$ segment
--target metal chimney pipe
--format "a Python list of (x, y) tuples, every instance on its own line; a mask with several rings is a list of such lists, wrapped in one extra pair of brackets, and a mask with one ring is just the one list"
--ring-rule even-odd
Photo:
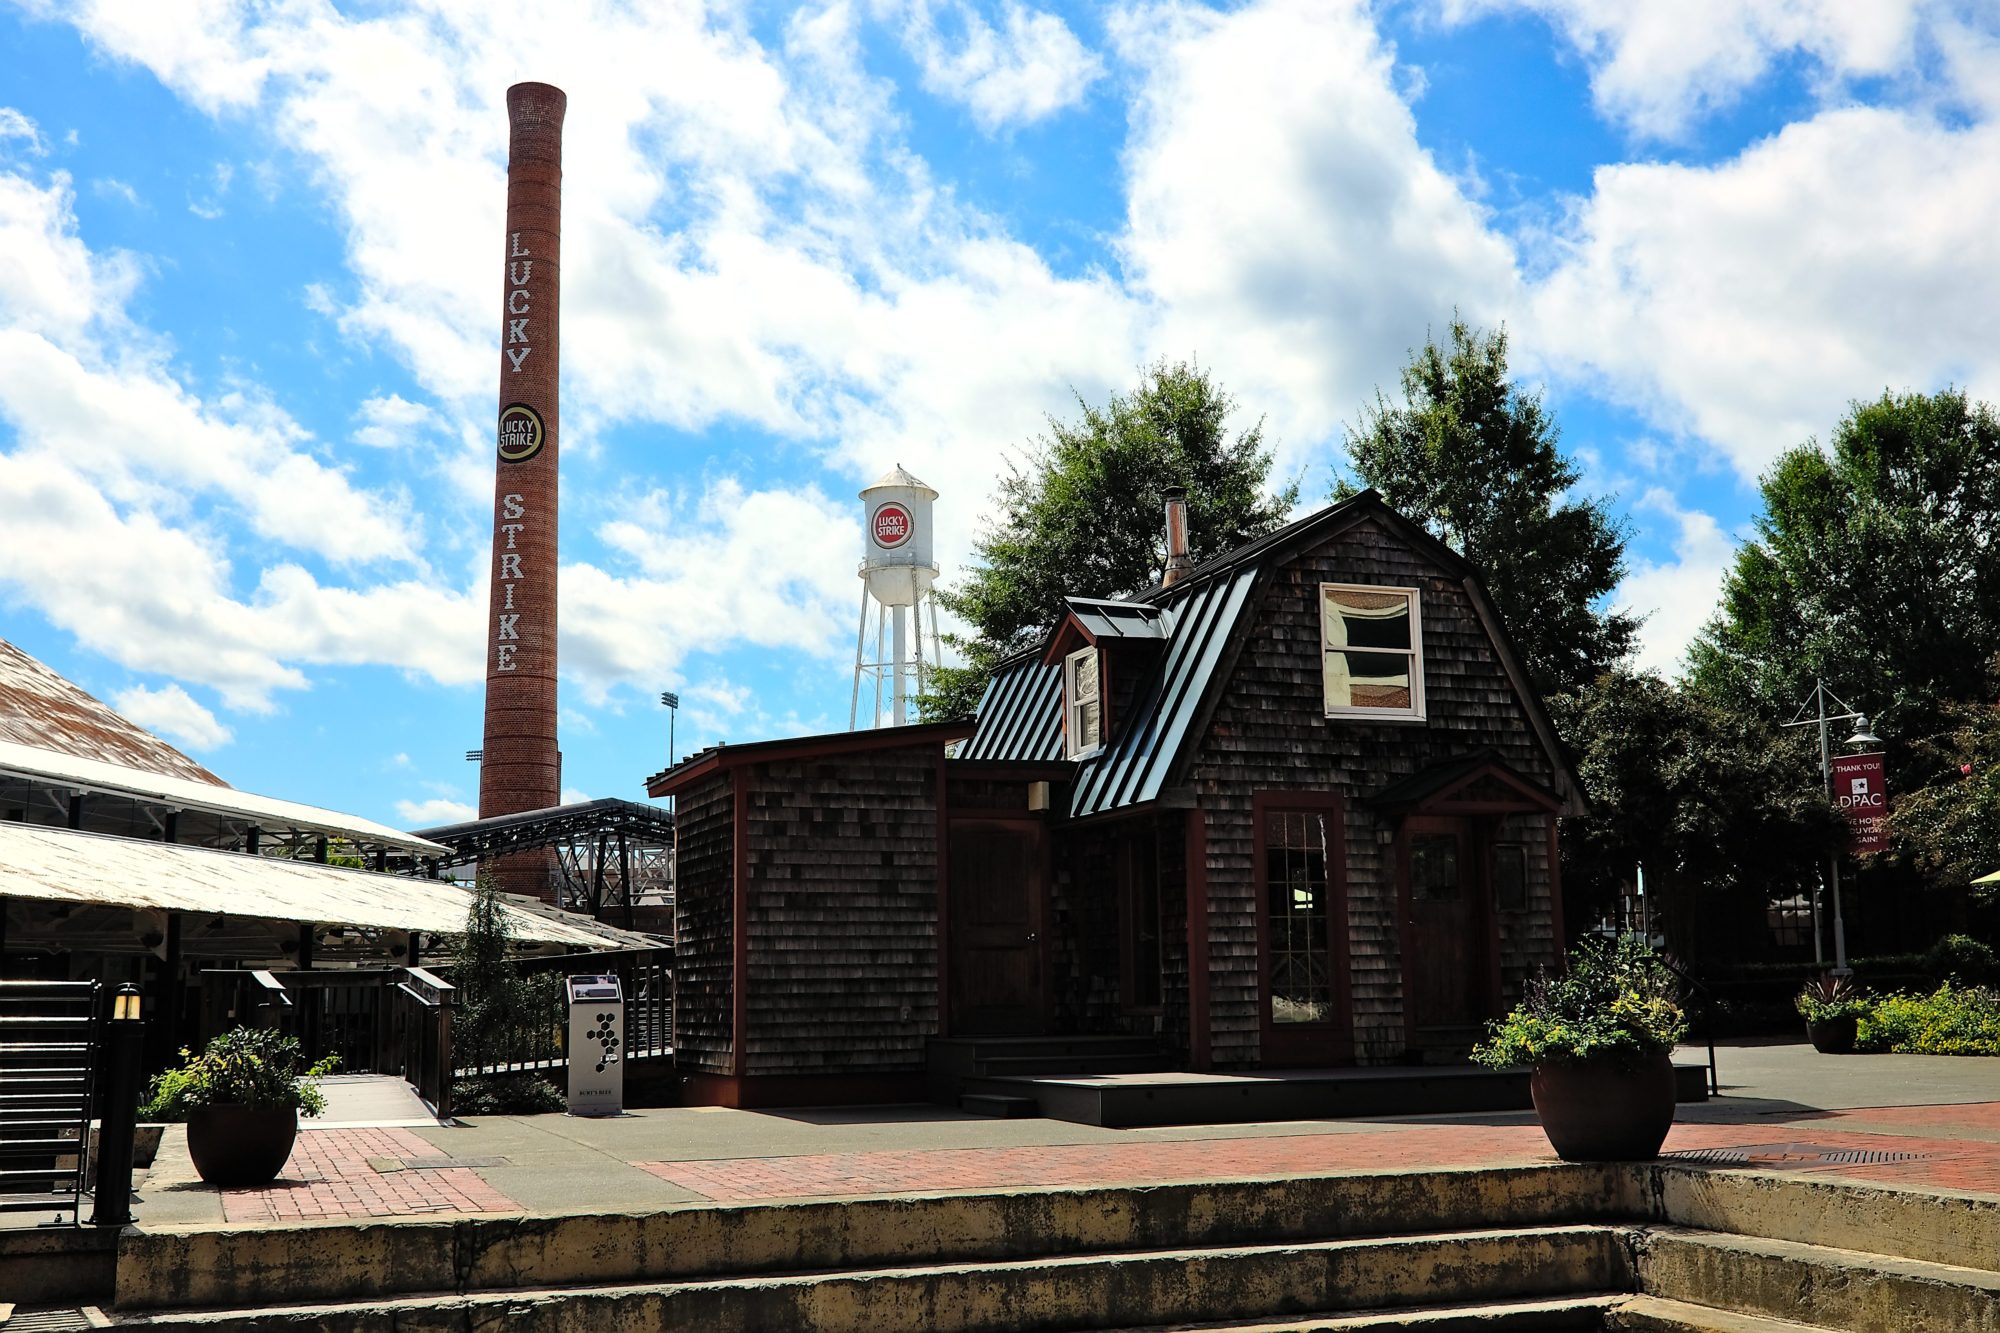
[[(561, 763), (557, 747), (557, 614), (561, 134), (567, 95), (550, 85), (522, 82), (506, 92), (510, 129), (499, 376), (497, 447), (483, 754), (480, 775), (480, 818), (558, 805)], [(546, 855), (532, 853), (501, 859), (496, 868), (505, 890), (551, 896)]]
[(1186, 575), (1193, 566), (1188, 545), (1186, 491), (1184, 487), (1172, 486), (1164, 489), (1166, 545), (1167, 558), (1161, 586), (1170, 586)]

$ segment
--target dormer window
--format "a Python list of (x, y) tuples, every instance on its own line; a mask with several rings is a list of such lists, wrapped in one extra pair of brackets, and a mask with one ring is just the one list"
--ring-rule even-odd
[(1415, 588), (1325, 584), (1321, 586), (1325, 709), (1328, 716), (1365, 716), (1422, 719), (1424, 715), (1420, 596)]
[(1064, 692), (1066, 715), (1066, 754), (1072, 759), (1098, 749), (1102, 742), (1101, 670), (1098, 649), (1086, 647), (1066, 655), (1064, 674)]

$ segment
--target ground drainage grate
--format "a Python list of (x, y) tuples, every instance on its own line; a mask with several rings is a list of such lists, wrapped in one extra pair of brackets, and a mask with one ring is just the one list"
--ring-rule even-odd
[(1784, 1167), (1788, 1166), (1855, 1165), (1888, 1163), (1931, 1159), (1935, 1154), (1926, 1153), (1826, 1147), (1809, 1143), (1786, 1143), (1740, 1147), (1674, 1151), (1661, 1154), (1664, 1159), (1718, 1164)]
[(80, 1308), (67, 1309), (16, 1310), (4, 1322), (5, 1333), (69, 1333), (73, 1330), (90, 1330), (100, 1326)]

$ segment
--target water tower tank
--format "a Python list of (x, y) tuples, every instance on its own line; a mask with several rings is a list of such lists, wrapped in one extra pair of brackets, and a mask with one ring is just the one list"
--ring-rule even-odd
[(864, 548), (860, 571), (870, 596), (881, 605), (892, 607), (914, 606), (930, 589), (938, 572), (933, 560), (932, 506), (939, 493), (897, 465), (859, 493), (864, 505)]

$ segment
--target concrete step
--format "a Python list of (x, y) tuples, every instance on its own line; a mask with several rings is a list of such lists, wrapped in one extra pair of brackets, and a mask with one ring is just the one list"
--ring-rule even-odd
[(1027, 1328), (1086, 1328), (1297, 1317), (1303, 1312), (1381, 1309), (1631, 1290), (1628, 1240), (1621, 1228), (1580, 1225), (1478, 1231), (1275, 1246), (1231, 1246), (739, 1278), (695, 1282), (414, 1296), (385, 1301), (166, 1313), (119, 1318), (119, 1326), (243, 1333), (254, 1330), (311, 1329), (326, 1333), (423, 1333), (504, 1327), (519, 1333), (621, 1333), (672, 1328), (730, 1333), (809, 1328), (818, 1333), (1008, 1333)]
[(1856, 1333), (1937, 1333), (2000, 1329), (2000, 1272), (1796, 1242), (1677, 1228), (1661, 1228), (1640, 1233), (1636, 1239), (1640, 1292), (1670, 1300)]
[(1608, 1333), (1827, 1333), (1818, 1327), (1785, 1320), (1745, 1314), (1651, 1296), (1641, 1295), (1616, 1301), (1606, 1310), (1602, 1327)]
[(130, 1227), (119, 1238), (116, 1305), (125, 1310), (367, 1300), (428, 1292), (544, 1288), (1034, 1259), (1068, 1255), (1294, 1243), (1607, 1221), (1630, 1216), (1631, 1172), (1616, 1166), (1548, 1165), (1477, 1170), (1425, 1171), (1132, 1186), (1057, 1187), (817, 1201), (674, 1205), (642, 1212), (313, 1223), (280, 1227)]
[(968, 1093), (959, 1098), (960, 1109), (972, 1114), (1005, 1119), (1020, 1118), (1037, 1118), (1040, 1114), (1039, 1105), (1033, 1097), (978, 1093)]
[(1155, 1052), (1116, 1053), (1088, 1052), (1069, 1054), (988, 1055), (979, 1058), (971, 1076), (997, 1078), (1042, 1075), (1096, 1075), (1161, 1072), (1168, 1068), (1165, 1056)]
[(1615, 1295), (1519, 1300), (1407, 1310), (1380, 1310), (1338, 1314), (1321, 1314), (1270, 1321), (1161, 1325), (1117, 1331), (1121, 1333), (1399, 1333), (1402, 1329), (1415, 1333), (1560, 1333), (1570, 1329), (1583, 1333), (1603, 1333), (1605, 1314), (1629, 1298)]

